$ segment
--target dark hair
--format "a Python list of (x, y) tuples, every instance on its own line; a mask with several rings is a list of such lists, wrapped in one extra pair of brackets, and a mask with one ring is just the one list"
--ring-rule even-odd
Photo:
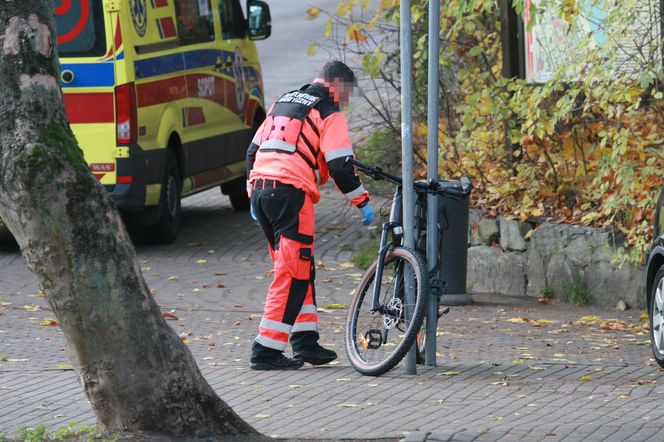
[(321, 69), (317, 75), (322, 78), (326, 81), (333, 81), (337, 79), (341, 79), (348, 83), (356, 84), (356, 80), (355, 76), (353, 72), (347, 65), (340, 61), (328, 61)]

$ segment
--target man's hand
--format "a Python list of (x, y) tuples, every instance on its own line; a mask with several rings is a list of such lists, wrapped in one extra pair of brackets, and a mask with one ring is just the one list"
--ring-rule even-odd
[(362, 225), (367, 226), (373, 223), (375, 216), (374, 211), (370, 204), (368, 203), (359, 209), (362, 212), (363, 218), (361, 222)]
[(253, 204), (250, 204), (250, 212), (251, 218), (252, 218), (254, 222), (258, 223), (258, 221), (254, 208)]

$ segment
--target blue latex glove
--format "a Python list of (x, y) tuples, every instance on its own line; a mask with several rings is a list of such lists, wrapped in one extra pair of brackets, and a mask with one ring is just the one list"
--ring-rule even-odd
[(251, 218), (252, 218), (254, 222), (258, 223), (258, 221), (254, 208), (253, 204), (250, 204), (250, 212)]
[(374, 211), (370, 204), (368, 203), (359, 209), (362, 212), (363, 218), (361, 222), (362, 225), (367, 226), (372, 224), (374, 220), (375, 216)]

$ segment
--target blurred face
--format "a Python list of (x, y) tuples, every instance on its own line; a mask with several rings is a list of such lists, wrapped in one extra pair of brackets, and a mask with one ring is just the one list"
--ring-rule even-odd
[(355, 84), (344, 81), (342, 78), (335, 78), (330, 84), (329, 88), (334, 98), (335, 103), (344, 106), (348, 105), (351, 96), (355, 90)]

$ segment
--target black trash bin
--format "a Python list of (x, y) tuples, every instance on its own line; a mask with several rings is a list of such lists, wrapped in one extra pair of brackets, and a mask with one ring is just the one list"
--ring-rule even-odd
[[(446, 287), (441, 299), (441, 304), (450, 306), (471, 304), (473, 300), (471, 295), (467, 292), (466, 287), (469, 227), (469, 203), (470, 191), (464, 196), (459, 196), (452, 198), (445, 196), (439, 196), (438, 203), (439, 243), (439, 257), (440, 262), (439, 277), (444, 282)], [(439, 187), (463, 191), (462, 182), (458, 180), (440, 180)], [(463, 184), (471, 188), (469, 182)]]

